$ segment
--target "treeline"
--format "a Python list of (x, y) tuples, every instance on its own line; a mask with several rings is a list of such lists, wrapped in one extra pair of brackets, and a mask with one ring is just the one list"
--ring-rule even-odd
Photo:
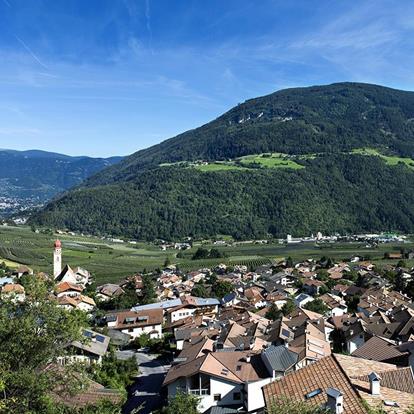
[(204, 238), (220, 234), (228, 234), (237, 239), (264, 238), (268, 235), (284, 237), (288, 234), (305, 235), (319, 231), (326, 233), (338, 232), (342, 234), (369, 231), (399, 230), (405, 232), (414, 232), (414, 173), (406, 166), (387, 166), (380, 158), (354, 155), (331, 155), (304, 161), (305, 168), (300, 170), (264, 170), (205, 172), (175, 167), (157, 169), (145, 172), (129, 182), (73, 191), (47, 206), (45, 210), (32, 217), (31, 223), (56, 228), (69, 228), (73, 230), (97, 234), (111, 234), (146, 240), (162, 239), (173, 240), (188, 236)]

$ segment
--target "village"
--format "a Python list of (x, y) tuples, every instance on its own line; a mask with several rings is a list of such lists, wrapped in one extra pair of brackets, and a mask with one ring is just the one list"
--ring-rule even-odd
[[(64, 264), (62, 244), (56, 239), (53, 248), (53, 274), (36, 274), (26, 265), (12, 271), (2, 264), (1, 299), (25, 302), (24, 280), (28, 278), (53, 278), (53, 290), (50, 299), (66, 311), (79, 310), (86, 314), (89, 322), (83, 333), (85, 340), (68, 344), (68, 351), (58, 362), (63, 365), (81, 362), (90, 366), (102, 364), (110, 353), (120, 360), (133, 357), (139, 373), (128, 389), (127, 413), (138, 407), (145, 413), (151, 412), (181, 392), (196, 396), (200, 413), (260, 413), (268, 409), (275, 399), (288, 397), (307, 403), (320, 405), (335, 413), (366, 413), (368, 407), (380, 407), (384, 412), (403, 413), (412, 406), (414, 394), (414, 306), (411, 299), (414, 292), (414, 269), (407, 268), (404, 261), (411, 253), (390, 253), (389, 258), (395, 262), (379, 269), (369, 261), (356, 257), (348, 262), (334, 262), (325, 256), (318, 260), (311, 259), (296, 263), (290, 258), (252, 270), (242, 265), (228, 266), (221, 264), (216, 267), (183, 272), (170, 263), (157, 274), (133, 274), (118, 284), (112, 283), (96, 286), (92, 275), (85, 269)], [(83, 392), (81, 400), (84, 405), (107, 397), (118, 402), (121, 396), (117, 390), (95, 384)], [(67, 404), (79, 404), (79, 397), (65, 400)]]

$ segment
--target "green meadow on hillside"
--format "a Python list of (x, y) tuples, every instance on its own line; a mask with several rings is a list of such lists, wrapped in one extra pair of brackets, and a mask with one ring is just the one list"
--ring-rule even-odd
[(384, 160), (387, 165), (394, 166), (401, 164), (403, 164), (410, 168), (414, 170), (414, 160), (410, 158), (396, 156), (394, 155), (391, 156), (382, 154), (379, 150), (372, 148), (361, 148), (352, 150), (352, 154), (356, 154), (370, 156), (377, 156)]
[(270, 168), (282, 168), (301, 169), (305, 167), (292, 160), (288, 155), (280, 153), (267, 153), (265, 154), (257, 154), (244, 156), (239, 158), (241, 165), (258, 164), (263, 167)]
[(192, 162), (163, 163), (159, 165), (160, 167), (181, 166), (181, 167), (194, 168), (200, 171), (206, 172), (253, 169), (251, 167), (276, 168), (301, 169), (305, 167), (297, 163), (294, 159), (295, 158), (299, 159), (312, 158), (312, 155), (290, 156), (288, 154), (278, 153), (263, 153), (261, 154), (253, 154), (244, 156), (233, 160), (208, 162), (209, 163)]

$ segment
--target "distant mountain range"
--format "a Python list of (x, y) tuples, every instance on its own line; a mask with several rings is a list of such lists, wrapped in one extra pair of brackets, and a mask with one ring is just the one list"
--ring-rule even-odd
[(14, 214), (22, 210), (43, 204), (62, 192), (81, 183), (87, 178), (101, 170), (120, 161), (123, 157), (99, 158), (92, 158), (84, 156), (71, 157), (66, 155), (36, 150), (20, 151), (0, 149), (0, 215)]
[(349, 232), (391, 230), (414, 232), (414, 93), (374, 85), (355, 83), (339, 83), (334, 85), (287, 89), (240, 104), (212, 122), (134, 154), (88, 178), (80, 187), (66, 193), (46, 206), (44, 210), (33, 216), (32, 223), (62, 228), (146, 239), (160, 238), (171, 239), (185, 236), (204, 237), (227, 233), (237, 238), (262, 237), (268, 235), (281, 236), (287, 233), (302, 235), (314, 232)]

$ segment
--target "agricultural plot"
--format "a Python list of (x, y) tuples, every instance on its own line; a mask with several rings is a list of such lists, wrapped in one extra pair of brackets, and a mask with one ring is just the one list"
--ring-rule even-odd
[(207, 172), (223, 171), (234, 170), (244, 170), (246, 169), (242, 167), (237, 165), (232, 162), (214, 162), (214, 163), (195, 165), (194, 168), (200, 171)]
[(254, 164), (258, 164), (263, 167), (270, 168), (277, 168), (300, 169), (305, 168), (304, 166), (297, 163), (292, 158), (285, 154), (277, 153), (270, 154), (264, 154), (248, 155), (240, 158), (240, 163), (245, 165)]
[[(216, 246), (211, 243), (195, 243), (192, 249), (183, 252), (177, 257), (178, 251), (174, 250), (163, 251), (153, 244), (140, 242), (135, 245), (124, 243), (113, 243), (93, 237), (63, 235), (59, 237), (62, 242), (64, 263), (73, 266), (79, 266), (87, 268), (95, 277), (96, 283), (116, 282), (134, 273), (146, 270), (150, 271), (162, 267), (167, 257), (181, 269), (185, 271), (189, 271), (207, 267), (213, 267), (220, 263), (224, 263), (230, 266), (241, 265), (253, 268), (291, 256), (296, 261), (312, 258), (318, 259), (326, 255), (338, 261), (357, 255), (368, 257), (375, 262), (383, 264), (389, 262), (383, 259), (385, 252), (398, 251), (403, 248), (407, 251), (414, 248), (414, 243), (394, 244), (384, 244), (377, 247), (372, 247), (359, 243), (328, 243), (324, 244), (306, 243), (291, 245), (274, 243), (264, 244), (246, 243), (227, 246)], [(57, 236), (50, 234), (34, 233), (27, 227), (0, 227), (0, 261), (6, 260), (9, 265), (25, 264), (37, 271), (52, 272), (52, 255), (53, 243)], [(207, 249), (215, 248), (224, 253), (226, 257), (217, 259), (195, 260), (191, 259), (195, 252), (201, 246)], [(408, 265), (414, 265), (414, 261), (407, 261)]]
[(380, 153), (377, 149), (369, 148), (361, 148), (359, 149), (354, 149), (351, 153), (356, 154), (370, 156), (377, 156), (381, 158), (387, 165), (394, 166), (402, 164), (414, 170), (414, 160), (410, 158), (407, 158), (395, 156), (388, 156)]

